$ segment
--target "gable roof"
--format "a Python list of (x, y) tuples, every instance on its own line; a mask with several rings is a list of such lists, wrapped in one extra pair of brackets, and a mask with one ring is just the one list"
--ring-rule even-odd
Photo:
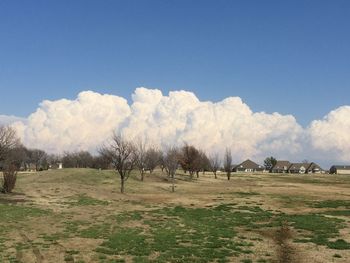
[(274, 169), (284, 169), (286, 167), (287, 170), (290, 166), (292, 164), (288, 161), (282, 160), (279, 161), (277, 161), (275, 165), (271, 168)]
[(311, 165), (311, 163), (292, 163), (289, 168), (289, 170), (300, 170), (302, 166), (303, 168), (304, 166), (305, 170), (308, 170)]
[(322, 171), (323, 169), (317, 164), (313, 162), (312, 162), (310, 166), (309, 165), (308, 170), (314, 170), (312, 171), (317, 170), (318, 170)]
[(248, 159), (248, 160), (245, 161), (235, 167), (236, 168), (254, 169), (262, 169), (263, 167)]

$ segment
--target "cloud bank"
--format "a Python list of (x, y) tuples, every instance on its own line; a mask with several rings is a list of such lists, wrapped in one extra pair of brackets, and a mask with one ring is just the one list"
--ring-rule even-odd
[(311, 123), (308, 130), (311, 141), (311, 144), (314, 149), (319, 151), (320, 153), (330, 157), (334, 160), (338, 160), (344, 162), (350, 162), (350, 106), (342, 106), (332, 111), (321, 120), (316, 120)]
[[(55, 101), (44, 101), (40, 104), (38, 109), (25, 120), (17, 120), (12, 124), (27, 147), (40, 148), (52, 153), (60, 153), (64, 151), (83, 150), (93, 151), (110, 137), (113, 131), (121, 132), (130, 138), (143, 137), (153, 144), (162, 147), (169, 145), (180, 145), (185, 142), (193, 144), (201, 148), (208, 153), (217, 152), (222, 153), (226, 147), (230, 147), (235, 161), (239, 162), (246, 158), (252, 158), (260, 161), (269, 155), (299, 161), (309, 155), (319, 152), (325, 159), (328, 152), (339, 161), (350, 161), (350, 106), (341, 107), (331, 112), (321, 120), (315, 120), (305, 129), (299, 125), (293, 115), (283, 115), (276, 113), (253, 112), (239, 97), (229, 97), (219, 102), (201, 101), (192, 92), (182, 91), (173, 91), (166, 95), (156, 89), (137, 88), (132, 96), (132, 101), (129, 105), (126, 99), (114, 95), (102, 94), (90, 91), (81, 92), (75, 100), (62, 99)], [(323, 158), (314, 157), (318, 160)]]
[(0, 113), (0, 125), (8, 125), (13, 123), (16, 122), (20, 121), (21, 122), (26, 123), (26, 119), (14, 116), (2, 115)]

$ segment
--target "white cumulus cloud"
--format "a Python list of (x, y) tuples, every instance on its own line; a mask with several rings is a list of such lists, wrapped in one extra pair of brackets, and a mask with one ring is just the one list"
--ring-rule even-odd
[(321, 155), (325, 155), (334, 160), (345, 162), (350, 162), (350, 106), (342, 106), (332, 111), (321, 120), (316, 120), (311, 123), (308, 129), (308, 131), (310, 138), (311, 144), (314, 149), (319, 151)]
[(111, 95), (104, 95), (90, 91), (81, 92), (75, 100), (62, 99), (55, 101), (43, 101), (35, 112), (29, 116), (26, 122), (17, 122), (13, 125), (17, 130), (25, 145), (36, 148), (41, 148), (49, 152), (58, 152), (77, 150), (88, 150), (93, 151), (116, 131), (121, 132), (131, 138), (143, 137), (153, 144), (162, 147), (169, 145), (180, 145), (185, 142), (193, 144), (208, 152), (223, 152), (226, 147), (230, 147), (234, 157), (237, 162), (249, 157), (261, 159), (268, 154), (272, 154), (287, 158), (301, 151), (302, 147), (299, 138), (304, 131), (292, 115), (282, 115), (277, 113), (269, 114), (262, 112), (255, 113), (238, 97), (230, 97), (216, 103), (208, 101), (200, 101), (193, 93), (185, 91), (174, 91), (164, 96), (161, 91), (155, 89), (137, 88), (132, 96), (132, 102), (130, 106), (124, 98)]
[(22, 122), (26, 122), (26, 119), (24, 118), (18, 117), (11, 115), (1, 115), (0, 113), (0, 125), (9, 125), (15, 122), (21, 121)]
[(144, 137), (151, 144), (163, 147), (170, 145), (181, 145), (186, 142), (199, 147), (208, 153), (216, 152), (223, 153), (227, 146), (231, 149), (235, 162), (239, 162), (247, 158), (251, 158), (261, 162), (267, 155), (272, 155), (280, 159), (289, 159), (293, 161), (300, 161), (304, 156), (318, 160), (335, 157), (331, 160), (350, 161), (350, 106), (341, 107), (331, 112), (321, 120), (315, 120), (305, 129), (300, 126), (292, 115), (282, 115), (278, 113), (253, 112), (239, 97), (230, 97), (218, 102), (200, 101), (193, 92), (183, 91), (173, 91), (165, 95), (158, 89), (137, 88), (132, 96), (132, 101), (129, 105), (126, 99), (114, 95), (102, 94), (90, 91), (81, 92), (75, 100), (64, 99), (53, 101), (44, 101), (40, 104), (38, 109), (25, 120), (12, 118), (15, 127), (24, 144), (29, 147), (40, 148), (52, 153), (61, 153), (65, 151), (88, 150), (93, 152), (112, 135), (113, 131), (121, 132), (130, 138)]
[(17, 130), (24, 144), (29, 147), (44, 149), (49, 152), (53, 152), (60, 153), (64, 151), (75, 150), (86, 150), (95, 151), (98, 146), (105, 140), (105, 138), (110, 136), (113, 129), (117, 128), (120, 123), (130, 114), (130, 109), (125, 99), (117, 96), (109, 95), (104, 95), (90, 91), (84, 91), (79, 94), (76, 100), (70, 100), (64, 99), (53, 101), (46, 100), (41, 103), (39, 108), (32, 114), (28, 118), (27, 123), (19, 122), (12, 124)]

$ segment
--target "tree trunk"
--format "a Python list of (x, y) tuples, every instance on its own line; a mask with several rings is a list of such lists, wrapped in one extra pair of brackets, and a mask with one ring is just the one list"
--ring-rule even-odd
[(173, 174), (172, 177), (172, 192), (175, 192), (175, 178)]
[(141, 175), (141, 181), (144, 181), (144, 171), (142, 170), (140, 171)]
[(229, 173), (227, 173), (227, 177), (229, 181), (230, 180), (231, 174)]
[(196, 171), (196, 175), (198, 179), (199, 177), (199, 171)]
[(122, 194), (123, 192), (124, 194), (125, 186), (125, 180), (124, 176), (121, 176), (121, 190), (120, 188)]
[(216, 180), (217, 178), (217, 174), (215, 170), (214, 175)]

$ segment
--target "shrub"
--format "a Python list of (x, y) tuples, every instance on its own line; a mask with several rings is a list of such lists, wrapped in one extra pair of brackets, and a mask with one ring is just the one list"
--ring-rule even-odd
[(13, 165), (9, 165), (3, 172), (3, 180), (2, 191), (5, 193), (11, 193), (15, 186), (17, 177), (17, 171), (15, 166)]

